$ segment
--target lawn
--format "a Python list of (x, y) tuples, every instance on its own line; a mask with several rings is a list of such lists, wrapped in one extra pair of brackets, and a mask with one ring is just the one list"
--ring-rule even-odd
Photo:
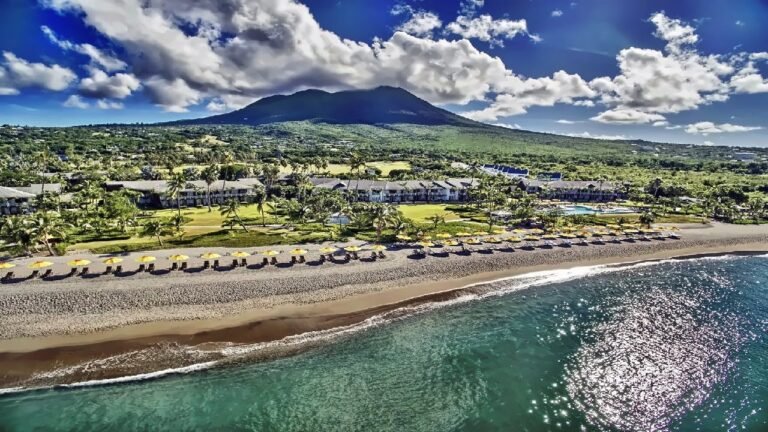
[(448, 209), (450, 207), (456, 207), (443, 204), (403, 204), (398, 206), (398, 209), (402, 212), (404, 216), (412, 220), (417, 223), (424, 223), (428, 222), (427, 218), (436, 214), (444, 215), (446, 222), (455, 221), (461, 219), (459, 215), (453, 211)]
[[(392, 170), (411, 170), (411, 163), (407, 161), (375, 161), (373, 162), (367, 162), (366, 166), (378, 168), (382, 173), (382, 177), (387, 177)], [(352, 170), (348, 164), (332, 164), (327, 165), (326, 171), (331, 175), (336, 175), (348, 173)], [(292, 171), (290, 166), (281, 168), (281, 173), (286, 174), (291, 173)]]

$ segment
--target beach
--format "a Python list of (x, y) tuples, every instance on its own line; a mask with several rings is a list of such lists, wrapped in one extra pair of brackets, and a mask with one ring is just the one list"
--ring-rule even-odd
[[(372, 316), (407, 305), (451, 296), (476, 284), (527, 273), (576, 267), (656, 260), (712, 254), (768, 252), (768, 226), (684, 225), (678, 239), (592, 242), (587, 245), (540, 247), (528, 250), (520, 247), (467, 254), (439, 253), (422, 258), (412, 256), (413, 248), (388, 251), (386, 259), (352, 261), (342, 264), (315, 262), (318, 247), (308, 248), (307, 264), (288, 265), (283, 255), (281, 265), (256, 269), (206, 270), (153, 275), (144, 273), (125, 277), (104, 276), (7, 284), (0, 286), (0, 370), (4, 370), (0, 383), (6, 386), (16, 384), (56, 363), (59, 367), (167, 344), (185, 346), (263, 342), (303, 333), (354, 324)], [(152, 370), (178, 365), (178, 359), (165, 361), (156, 355), (150, 362)], [(117, 368), (96, 377), (116, 376), (127, 371)]]

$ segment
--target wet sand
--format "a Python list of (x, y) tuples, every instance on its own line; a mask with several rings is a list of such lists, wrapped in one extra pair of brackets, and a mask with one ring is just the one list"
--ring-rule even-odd
[[(573, 267), (645, 261), (708, 254), (768, 252), (768, 227), (740, 227), (717, 225), (713, 227), (694, 226), (682, 231), (682, 239), (593, 244), (582, 246), (504, 250), (412, 259), (410, 250), (389, 252), (387, 260), (264, 269), (202, 274), (141, 275), (135, 280), (120, 278), (4, 285), (0, 287), (0, 387), (47, 385), (117, 377), (224, 359), (221, 348), (278, 340), (293, 335), (351, 325), (402, 306), (442, 300), (473, 289), (472, 285), (522, 274)], [(258, 352), (258, 356), (284, 355), (299, 348), (286, 346)], [(67, 374), (52, 376), (43, 373), (71, 368)], [(103, 367), (93, 368), (94, 360), (100, 361)]]

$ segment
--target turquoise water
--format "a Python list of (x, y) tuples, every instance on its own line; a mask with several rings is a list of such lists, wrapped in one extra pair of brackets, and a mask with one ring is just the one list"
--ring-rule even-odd
[(58, 430), (97, 431), (189, 430), (326, 431), (577, 431), (581, 430), (768, 431), (768, 310), (768, 258), (746, 257), (691, 260), (634, 266), (619, 270), (583, 270), (504, 281), (488, 286), (485, 298), (466, 299), (432, 310), (423, 310), (344, 336), (291, 357), (123, 384), (9, 394), (0, 398), (0, 431)]
[(607, 214), (627, 214), (632, 211), (611, 209), (609, 208), (598, 211), (591, 207), (587, 206), (577, 205), (568, 206), (564, 209), (563, 213), (567, 216), (578, 215), (584, 215)]

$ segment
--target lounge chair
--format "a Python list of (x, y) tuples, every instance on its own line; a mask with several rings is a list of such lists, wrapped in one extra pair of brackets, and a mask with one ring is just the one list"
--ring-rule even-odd
[(306, 260), (304, 255), (300, 255), (302, 256), (299, 256), (299, 263), (306, 263)]
[(149, 272), (154, 272), (155, 270), (155, 265), (154, 263), (150, 263), (148, 266), (146, 271)]
[(210, 262), (209, 260), (205, 260), (203, 265), (203, 269), (209, 269), (210, 267)]
[(233, 259), (232, 263), (232, 267), (235, 268), (239, 266), (239, 261), (237, 259)]
[(323, 255), (320, 255), (319, 261), (321, 264), (326, 262), (327, 260), (327, 259), (326, 255), (322, 254)]
[(146, 265), (141, 263), (137, 271), (138, 273), (145, 272), (146, 270)]
[(271, 263), (272, 265), (276, 265), (278, 264), (277, 259), (276, 257), (272, 257), (271, 259)]
[(296, 256), (292, 256), (291, 259), (291, 264), (297, 264), (298, 260), (297, 262), (297, 258)]
[(0, 281), (5, 282), (9, 281), (10, 280), (14, 277), (14, 272), (9, 272), (5, 274)]
[(218, 260), (214, 260), (213, 264), (213, 268), (216, 269), (220, 266), (219, 260), (217, 259)]
[(41, 277), (42, 279), (46, 278), (52, 275), (53, 271), (52, 269), (47, 269), (43, 274)]
[(123, 270), (122, 265), (119, 265), (115, 268), (114, 273), (115, 274), (119, 274), (123, 272)]
[(378, 254), (379, 257), (381, 258), (385, 258), (386, 256), (383, 251), (379, 251)]
[(29, 278), (32, 279), (36, 279), (39, 275), (39, 270), (34, 270), (30, 276)]
[(104, 274), (107, 275), (111, 274), (113, 269), (113, 267), (111, 266), (107, 266), (105, 271)]
[(176, 262), (173, 262), (170, 269), (172, 271), (177, 271), (179, 266), (180, 265)]
[(77, 268), (72, 268), (68, 274), (67, 273), (66, 277), (71, 277), (77, 274)]
[(179, 270), (182, 271), (188, 270), (187, 269), (188, 267), (188, 263), (185, 261), (181, 263)]
[(370, 258), (375, 261), (378, 257), (377, 253), (376, 252), (372, 252)]
[(80, 271), (80, 276), (84, 276), (88, 274), (89, 272), (89, 267), (83, 267), (81, 273)]
[(246, 258), (242, 258), (241, 260), (241, 264), (239, 264), (243, 267), (247, 267), (248, 264)]
[(269, 259), (266, 257), (264, 257), (262, 261), (262, 265), (264, 266), (268, 266), (269, 264)]

